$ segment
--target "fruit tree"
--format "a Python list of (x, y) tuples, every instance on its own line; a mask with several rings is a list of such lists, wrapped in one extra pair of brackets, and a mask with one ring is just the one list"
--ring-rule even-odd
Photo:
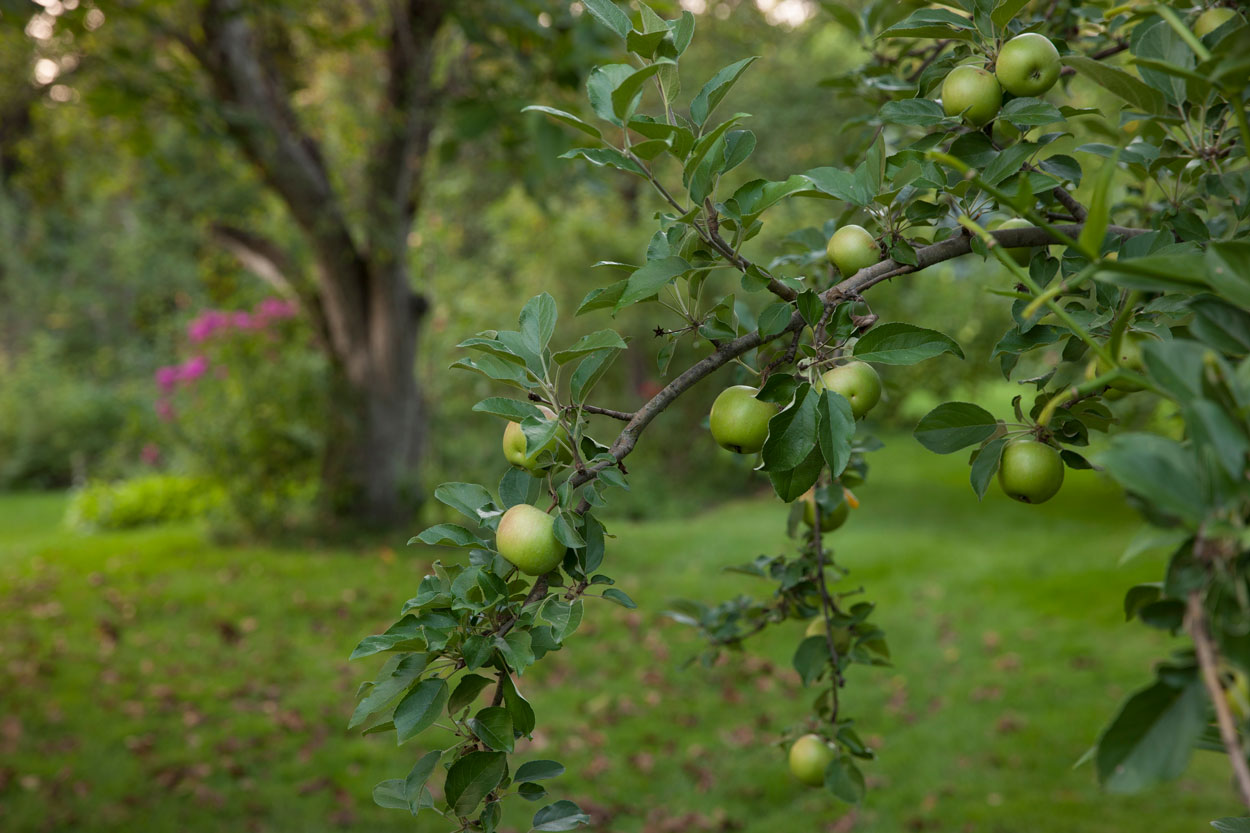
[[(600, 315), (647, 303), (657, 317), (658, 365), (669, 382), (633, 413), (595, 405), (595, 386), (627, 342), (610, 326), (565, 345), (552, 345), (558, 310), (548, 294), (527, 302), (515, 330), (486, 330), (466, 340), (456, 368), (485, 375), (514, 394), (483, 399), (473, 409), (507, 420), (498, 486), (445, 482), (433, 494), (467, 520), (427, 528), (413, 540), (461, 550), (425, 576), (389, 631), (363, 639), (353, 656), (387, 655), (377, 679), (364, 685), (351, 724), (408, 741), (438, 723), (456, 739), (374, 790), (377, 803), (443, 819), (445, 829), (495, 831), (513, 794), (538, 803), (533, 830), (570, 830), (588, 819), (570, 800), (543, 801), (560, 763), (521, 758), (540, 714), (520, 692), (524, 671), (574, 636), (587, 596), (635, 605), (613, 582), (601, 510), (628, 481), (624, 461), (671, 402), (725, 367), (705, 441), (753, 458), (780, 500), (790, 504), (791, 553), (758, 557), (739, 568), (775, 585), (763, 598), (676, 605), (674, 617), (701, 630), (713, 650), (738, 647), (765, 628), (794, 619), (811, 621), (793, 654), (793, 666), (816, 695), (810, 719), (792, 729), (788, 763), (799, 781), (828, 789), (832, 800), (858, 802), (874, 755), (839, 702), (854, 665), (888, 665), (890, 654), (873, 609), (841, 581), (855, 555), (832, 550), (839, 526), (856, 522), (856, 495), (876, 443), (860, 430), (862, 416), (881, 407), (881, 373), (963, 350), (930, 322), (886, 320), (871, 309), (871, 288), (887, 280), (924, 280), (926, 266), (961, 257), (990, 259), (984, 286), (1009, 304), (1013, 323), (993, 352), (1001, 373), (1021, 386), (1011, 414), (992, 413), (974, 402), (946, 402), (922, 417), (913, 434), (921, 447), (944, 454), (970, 449), (970, 484), (979, 499), (995, 478), (1008, 496), (1035, 505), (1061, 491), (1065, 469), (1097, 468), (1121, 487), (1149, 525), (1135, 549), (1166, 547), (1172, 554), (1159, 581), (1126, 589), (1124, 613), (1148, 626), (1190, 637), (1113, 715), (1091, 752), (1097, 776), (1108, 790), (1131, 791), (1181, 774), (1195, 748), (1223, 751), (1242, 800), (1250, 800), (1245, 690), (1250, 663), (1250, 172), (1247, 155), (1250, 25), (1234, 5), (1063, 0), (963, 0), (943, 6), (875, 0), (854, 11), (831, 2), (823, 6), (866, 45), (866, 61), (833, 86), (876, 105), (874, 116), (848, 126), (841, 140), (861, 148), (858, 161), (730, 187), (723, 178), (757, 146), (745, 114), (722, 106), (756, 58), (737, 59), (687, 94), (679, 63), (695, 32), (694, 15), (664, 19), (646, 4), (583, 0), (584, 10), (621, 40), (621, 60), (591, 73), (586, 116), (534, 105), (583, 140), (564, 156), (641, 180), (657, 195), (657, 227), (637, 264), (604, 264), (621, 274), (589, 292), (575, 313)], [(769, 211), (788, 200), (820, 207), (828, 220), (821, 230), (772, 225)], [(1144, 429), (1121, 426), (1116, 399), (1162, 415)], [(678, 347), (694, 361), (674, 368)], [(1250, 829), (1230, 818), (1220, 829)]]

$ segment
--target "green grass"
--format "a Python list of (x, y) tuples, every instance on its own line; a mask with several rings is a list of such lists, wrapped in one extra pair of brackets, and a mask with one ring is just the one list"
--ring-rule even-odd
[[(783, 547), (784, 508), (769, 498), (739, 501), (682, 521), (613, 524), (607, 569), (641, 606), (636, 612), (592, 601), (582, 631), (520, 682), (540, 715), (536, 738), (519, 746), (520, 759), (556, 757), (571, 771), (550, 785), (555, 797), (575, 797), (613, 833), (684, 831), (1031, 831), (1188, 833), (1237, 810), (1222, 759), (1200, 752), (1184, 779), (1136, 797), (1100, 793), (1090, 767), (1072, 768), (1124, 694), (1147, 680), (1150, 665), (1173, 641), (1122, 619), (1119, 602), (1127, 585), (1157, 577), (1159, 563), (1115, 564), (1136, 523), (1112, 490), (1091, 474), (1071, 474), (1060, 497), (1040, 508), (1012, 504), (994, 492), (979, 506), (968, 487), (962, 457), (935, 458), (901, 437), (873, 458), (873, 481), (858, 491), (863, 505), (830, 541), (878, 608), (897, 666), (852, 669), (844, 702), (880, 755), (865, 767), (872, 790), (857, 811), (790, 780), (777, 739), (806, 715), (807, 700), (788, 661), (803, 625), (781, 627), (712, 669), (682, 665), (700, 649), (695, 634), (661, 616), (667, 600), (681, 596), (712, 602), (736, 593), (766, 593), (766, 583), (719, 569)], [(380, 663), (345, 659), (359, 637), (388, 625), (436, 553), (402, 548), (347, 551), (215, 547), (189, 525), (83, 537), (59, 530), (60, 496), (0, 496), (0, 831), (413, 831), (411, 817), (373, 807), (368, 792), (381, 778), (401, 777), (423, 749), (344, 731), (357, 684)], [(519, 830), (535, 807), (517, 805), (505, 828)]]

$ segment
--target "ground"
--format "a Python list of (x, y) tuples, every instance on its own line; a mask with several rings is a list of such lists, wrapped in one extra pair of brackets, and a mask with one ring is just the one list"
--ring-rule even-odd
[[(615, 523), (606, 569), (639, 604), (637, 612), (590, 601), (585, 622), (568, 646), (523, 677), (522, 688), (538, 710), (540, 728), (533, 741), (519, 744), (521, 759), (557, 758), (571, 773), (548, 784), (554, 796), (578, 799), (612, 833), (699, 831), (935, 831), (1108, 833), (1149, 827), (1152, 833), (1191, 833), (1236, 810), (1222, 759), (1199, 752), (1184, 779), (1139, 796), (1100, 793), (1089, 765), (1073, 768), (1124, 694), (1147, 681), (1151, 664), (1181, 642), (1122, 620), (1123, 589), (1159, 575), (1158, 558), (1116, 564), (1137, 523), (1110, 487), (1091, 473), (1070, 473), (1062, 495), (1040, 508), (1010, 503), (993, 489), (978, 505), (961, 454), (936, 458), (901, 436), (873, 457), (873, 481), (858, 491), (862, 506), (830, 541), (878, 608), (896, 660), (895, 668), (853, 669), (844, 702), (880, 755), (866, 766), (871, 791), (857, 810), (791, 780), (775, 742), (808, 705), (788, 662), (803, 625), (786, 625), (714, 669), (685, 664), (700, 648), (694, 633), (662, 616), (667, 600), (682, 597), (713, 601), (735, 594), (767, 592), (765, 583), (720, 569), (782, 546), (785, 508), (769, 498), (735, 502), (695, 518), (650, 524)], [(191, 525), (87, 537), (59, 530), (62, 496), (0, 496), (0, 829), (7, 831), (229, 831), (442, 830), (370, 803), (370, 787), (380, 779), (402, 776), (424, 749), (345, 731), (358, 681), (372, 676), (378, 658), (346, 662), (355, 641), (388, 625), (433, 558), (461, 555), (399, 546), (360, 552), (215, 546)], [(509, 829), (519, 829), (535, 807), (509, 807)]]

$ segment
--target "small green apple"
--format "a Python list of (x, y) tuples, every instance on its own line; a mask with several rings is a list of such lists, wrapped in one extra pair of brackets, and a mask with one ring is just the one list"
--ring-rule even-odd
[[(843, 500), (832, 512), (821, 514), (821, 527), (823, 532), (832, 531), (841, 527), (849, 517), (849, 501)], [(804, 504), (803, 521), (808, 527), (812, 527), (815, 523), (816, 506), (815, 491), (814, 487), (803, 494), (800, 499)]]
[[(1003, 230), (1019, 228), (1033, 228), (1033, 224), (1022, 218), (1009, 218), (1011, 219), (991, 222), (987, 228), (991, 230)], [(1028, 266), (1032, 256), (1033, 247), (1005, 248), (1006, 253), (1018, 264), (1022, 266)]]
[(1195, 21), (1192, 28), (1194, 34), (1200, 38), (1204, 37), (1217, 29), (1221, 26), (1237, 17), (1235, 9), (1224, 7), (1206, 9)]
[(496, 533), (496, 542), (499, 553), (522, 572), (528, 575), (537, 576), (548, 573), (560, 564), (567, 548), (554, 535), (554, 518), (536, 507), (526, 504), (518, 504), (508, 509), (501, 518)]
[(944, 112), (949, 116), (961, 115), (969, 124), (979, 127), (991, 121), (997, 115), (1002, 103), (1002, 91), (998, 81), (993, 74), (979, 67), (968, 65), (955, 67), (944, 79), (941, 89), (941, 95)]
[[(504, 431), (502, 445), (505, 457), (510, 464), (526, 470), (537, 476), (550, 466), (549, 460), (545, 465), (538, 460), (544, 452), (549, 452), (558, 460), (567, 460), (569, 456), (566, 445), (569, 441), (568, 431), (562, 425), (557, 431), (556, 435), (540, 449), (532, 454), (527, 454), (527, 440), (519, 423), (510, 421)], [(556, 419), (556, 414), (547, 407), (539, 406), (540, 411), (549, 419)]]
[(1040, 504), (1050, 499), (1060, 490), (1064, 477), (1064, 465), (1057, 449), (1038, 441), (1025, 439), (1010, 443), (1003, 450), (998, 473), (998, 481), (1005, 494), (1014, 499), (1028, 504)]
[(721, 392), (714, 401), (709, 418), (710, 429), (714, 439), (722, 447), (735, 453), (750, 454), (760, 450), (768, 436), (768, 422), (779, 411), (776, 405), (755, 398), (756, 389), (745, 385), (736, 385), (728, 388)]
[[(852, 636), (848, 627), (833, 626), (832, 633), (834, 648), (840, 656), (845, 655), (851, 649)], [(825, 636), (825, 622), (822, 616), (817, 616), (810, 621), (805, 631), (804, 637)]]
[(1002, 87), (1015, 96), (1040, 96), (1050, 89), (1058, 79), (1061, 71), (1061, 63), (1058, 51), (1051, 41), (1043, 35), (1035, 33), (1025, 33), (1012, 38), (1002, 48), (997, 59), (995, 74)]
[(879, 402), (882, 392), (882, 385), (880, 377), (873, 367), (865, 362), (853, 361), (846, 364), (838, 366), (824, 373), (814, 387), (819, 391), (826, 389), (839, 393), (850, 402), (854, 419), (860, 419)]
[(789, 764), (792, 774), (803, 784), (816, 787), (823, 786), (825, 778), (825, 771), (836, 755), (832, 746), (823, 738), (815, 734), (808, 734), (796, 739), (789, 752)]
[(830, 238), (827, 245), (827, 257), (836, 266), (843, 277), (850, 277), (860, 270), (878, 263), (881, 259), (881, 253), (878, 245), (871, 233), (861, 226), (853, 224), (849, 224), (838, 229)]

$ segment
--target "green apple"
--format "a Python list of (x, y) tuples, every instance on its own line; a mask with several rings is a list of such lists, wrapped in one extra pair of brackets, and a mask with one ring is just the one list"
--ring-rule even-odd
[[(849, 628), (834, 626), (832, 632), (834, 647), (839, 656), (845, 655), (851, 648), (852, 637)], [(825, 636), (825, 622), (822, 616), (817, 616), (810, 621), (805, 631), (804, 637)]]
[(1025, 33), (1012, 38), (1002, 48), (997, 58), (995, 73), (998, 81), (1004, 89), (1016, 96), (1040, 96), (1050, 89), (1058, 79), (1061, 71), (1061, 63), (1058, 51), (1051, 41), (1043, 35), (1035, 33)]
[(881, 253), (878, 245), (871, 233), (861, 226), (853, 224), (849, 224), (838, 229), (830, 238), (827, 245), (827, 257), (836, 266), (843, 277), (850, 277), (860, 270), (878, 263), (881, 259)]
[(818, 385), (813, 386), (819, 391), (827, 389), (840, 394), (849, 400), (854, 418), (859, 420), (879, 402), (882, 392), (882, 383), (879, 375), (868, 363), (857, 361), (853, 361), (829, 370), (820, 377)]
[(1195, 21), (1192, 28), (1194, 34), (1200, 38), (1204, 37), (1217, 29), (1221, 26), (1237, 17), (1237, 13), (1232, 8), (1222, 7), (1206, 9)]
[(745, 385), (728, 387), (718, 395), (712, 406), (709, 419), (711, 433), (719, 446), (736, 453), (751, 454), (759, 451), (767, 438), (769, 420), (779, 411), (776, 405), (755, 398), (756, 389)]
[(496, 542), (499, 553), (522, 572), (534, 576), (544, 575), (560, 565), (567, 548), (554, 535), (554, 518), (535, 506), (520, 503), (507, 510), (502, 517), (496, 531)]
[(1002, 104), (1002, 90), (995, 76), (982, 68), (969, 65), (955, 67), (944, 79), (941, 89), (941, 95), (944, 112), (949, 116), (961, 115), (969, 124), (979, 127), (991, 121), (997, 114)]
[(1003, 449), (998, 475), (1000, 485), (1005, 494), (1014, 499), (1028, 504), (1040, 504), (1052, 498), (1060, 489), (1064, 478), (1064, 465), (1057, 449), (1038, 441), (1025, 439), (1010, 443)]
[[(504, 431), (502, 445), (505, 457), (510, 464), (526, 470), (537, 476), (550, 466), (549, 460), (545, 465), (538, 460), (544, 452), (549, 452), (558, 460), (567, 460), (569, 456), (566, 446), (569, 441), (568, 432), (563, 426), (559, 427), (555, 436), (540, 449), (531, 454), (527, 454), (527, 441), (519, 422), (509, 422)], [(556, 415), (551, 409), (539, 405), (540, 410), (549, 419), (555, 419)]]
[[(849, 515), (849, 501), (843, 500), (832, 512), (821, 514), (821, 527), (824, 532), (836, 530), (845, 523)], [(815, 489), (814, 487), (803, 494), (800, 499), (804, 504), (803, 521), (808, 527), (812, 527), (815, 523), (816, 508)]]
[[(1033, 228), (1033, 224), (1022, 218), (1012, 218), (1005, 220), (991, 222), (988, 227), (989, 230), (1003, 230), (1019, 228)], [(1027, 267), (1032, 257), (1033, 247), (1005, 248), (1006, 253), (1018, 264)]]
[(792, 774), (801, 782), (807, 785), (818, 787), (824, 784), (826, 769), (836, 756), (833, 747), (823, 738), (815, 734), (807, 734), (797, 739), (789, 751), (789, 764)]

